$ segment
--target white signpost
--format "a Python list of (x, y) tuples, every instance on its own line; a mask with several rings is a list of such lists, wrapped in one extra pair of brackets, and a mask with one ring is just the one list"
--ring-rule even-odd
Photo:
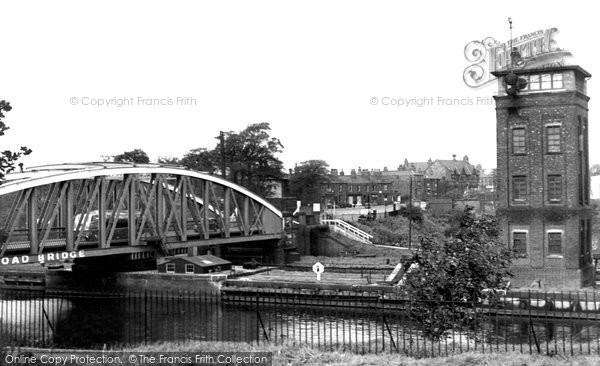
[(312, 268), (315, 273), (317, 274), (317, 281), (320, 281), (321, 279), (321, 273), (325, 272), (324, 271), (324, 266), (319, 262), (318, 262), (314, 264)]

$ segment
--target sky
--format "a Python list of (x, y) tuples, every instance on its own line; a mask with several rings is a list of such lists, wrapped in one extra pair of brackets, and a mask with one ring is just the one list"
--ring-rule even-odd
[[(467, 43), (491, 37), (503, 43), (509, 39), (508, 16), (513, 20), (513, 37), (543, 29), (558, 27), (557, 45), (572, 52), (577, 63), (593, 75), (600, 62), (600, 51), (595, 42), (600, 25), (589, 4), (581, 1), (511, 1), (493, 2), (471, 1), (276, 1), (0, 1), (0, 98), (9, 101), (14, 109), (4, 119), (11, 128), (0, 140), (0, 150), (27, 145), (34, 152), (23, 160), (26, 166), (72, 162), (102, 161), (104, 157), (141, 147), (154, 161), (160, 156), (182, 157), (190, 148), (214, 148), (219, 131), (240, 131), (250, 123), (269, 122), (274, 136), (280, 139), (285, 148), (280, 157), (287, 169), (305, 160), (321, 159), (338, 169), (396, 167), (405, 160), (421, 161), (469, 156), (471, 162), (489, 169), (496, 166), (495, 108), (491, 97), (498, 92), (496, 82), (472, 89), (463, 81), (463, 72), (470, 64), (464, 53)], [(600, 128), (595, 120), (597, 88), (593, 76), (588, 82), (590, 133), (590, 163), (600, 163)]]

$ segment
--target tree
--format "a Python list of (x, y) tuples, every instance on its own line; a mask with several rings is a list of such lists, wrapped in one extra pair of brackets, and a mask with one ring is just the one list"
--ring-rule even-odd
[(146, 164), (150, 162), (148, 155), (142, 150), (138, 148), (131, 151), (127, 151), (121, 154), (114, 156), (113, 161), (121, 163), (133, 163)]
[(327, 171), (328, 165), (324, 160), (309, 160), (300, 163), (295, 169), (289, 181), (290, 194), (296, 197), (303, 202), (307, 203), (312, 202), (319, 202), (320, 198), (320, 185), (328, 182)]
[[(0, 152), (0, 184), (4, 178), (6, 174), (12, 172), (16, 166), (16, 162), (23, 156), (28, 155), (33, 151), (26, 146), (21, 146), (18, 152), (14, 152), (8, 149)], [(4, 100), (0, 100), (0, 136), (5, 135), (5, 132), (10, 128), (1, 120), (6, 117), (3, 112), (9, 112), (12, 108), (9, 103)]]
[(412, 306), (411, 317), (421, 325), (426, 335), (434, 339), (442, 338), (451, 329), (458, 330), (468, 328), (477, 328), (481, 315), (476, 316), (468, 309), (481, 299), (495, 300), (495, 292), (483, 290), (504, 288), (506, 280), (513, 275), (509, 271), (511, 254), (507, 247), (500, 241), (498, 225), (495, 219), (489, 216), (475, 217), (471, 207), (467, 207), (462, 215), (459, 226), (453, 237), (440, 240), (429, 237), (421, 237), (421, 246), (410, 262), (416, 265), (407, 273), (405, 283), (407, 291), (415, 302)]
[(214, 149), (198, 148), (188, 151), (181, 159), (173, 158), (160, 158), (159, 162), (183, 165), (189, 169), (206, 172), (213, 174), (222, 174), (224, 164), (227, 179), (239, 184), (260, 195), (266, 196), (271, 193), (277, 182), (282, 179), (283, 163), (276, 157), (282, 150), (283, 146), (279, 139), (270, 136), (270, 123), (263, 122), (250, 125), (243, 130), (238, 132), (229, 131), (223, 133), (223, 145), (220, 140)]
[(423, 214), (423, 210), (419, 207), (418, 206), (415, 206), (411, 207), (401, 207), (399, 210), (399, 214), (404, 217), (418, 224), (422, 223), (424, 218)]
[(178, 163), (182, 165), (189, 169), (211, 173), (215, 172), (215, 165), (213, 156), (215, 153), (208, 150), (204, 148), (198, 148), (191, 150), (185, 154), (183, 158)]
[(282, 151), (283, 146), (278, 138), (269, 136), (270, 127), (269, 123), (264, 122), (250, 125), (240, 132), (224, 132), (224, 156), (221, 156), (221, 142), (218, 143), (214, 150), (210, 153), (213, 158), (212, 163), (214, 167), (220, 167), (221, 159), (224, 158), (228, 179), (249, 189), (260, 195), (265, 196), (272, 192), (277, 180), (282, 178), (283, 163), (275, 156)]
[(179, 158), (170, 156), (159, 156), (158, 158), (158, 162), (159, 164), (172, 165), (181, 165), (180, 160)]

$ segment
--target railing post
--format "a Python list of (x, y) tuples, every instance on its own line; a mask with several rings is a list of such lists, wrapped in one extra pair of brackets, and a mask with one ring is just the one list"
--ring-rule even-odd
[(147, 340), (148, 320), (148, 305), (147, 290), (144, 290), (144, 344), (147, 344)]

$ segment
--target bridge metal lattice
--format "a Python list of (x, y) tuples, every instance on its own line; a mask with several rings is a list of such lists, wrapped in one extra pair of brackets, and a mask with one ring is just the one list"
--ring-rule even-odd
[(92, 163), (87, 164), (66, 164), (31, 168), (22, 172), (9, 174), (0, 186), (0, 256), (24, 254), (33, 255), (55, 251), (74, 251), (83, 249), (102, 250), (104, 254), (141, 252), (159, 247), (165, 256), (177, 249), (203, 245), (276, 239), (282, 236), (282, 213), (264, 199), (242, 187), (215, 176), (172, 166), (149, 164)]

